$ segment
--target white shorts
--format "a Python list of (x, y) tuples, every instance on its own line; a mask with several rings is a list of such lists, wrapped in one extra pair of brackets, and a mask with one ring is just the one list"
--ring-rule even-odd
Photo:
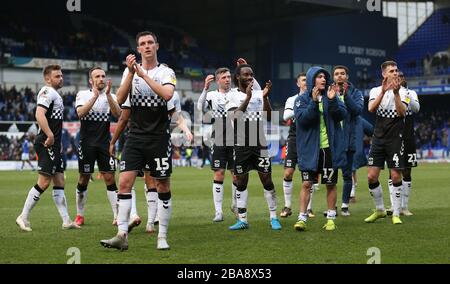
[(29, 153), (22, 153), (21, 157), (21, 161), (22, 160), (24, 161), (29, 160)]

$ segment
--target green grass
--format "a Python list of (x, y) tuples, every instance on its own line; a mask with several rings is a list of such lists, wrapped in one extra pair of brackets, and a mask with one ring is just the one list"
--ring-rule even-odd
[[(352, 204), (350, 217), (337, 219), (338, 230), (329, 233), (321, 229), (326, 220), (319, 214), (308, 222), (308, 231), (299, 233), (293, 229), (297, 213), (286, 219), (281, 220), (283, 228), (280, 232), (272, 231), (269, 226), (267, 205), (263, 196), (263, 190), (255, 173), (251, 173), (249, 189), (249, 230), (233, 232), (227, 229), (235, 221), (229, 208), (231, 195), (228, 175), (226, 180), (224, 204), (225, 222), (213, 224), (212, 219), (214, 214), (211, 189), (212, 173), (209, 169), (175, 168), (172, 179), (173, 213), (169, 229), (170, 251), (156, 251), (156, 235), (149, 236), (144, 232), (147, 213), (142, 180), (137, 181), (138, 209), (144, 222), (129, 235), (129, 250), (122, 253), (118, 251), (101, 247), (98, 240), (112, 237), (117, 229), (111, 225), (112, 215), (103, 182), (98, 180), (90, 184), (86, 213), (86, 223), (81, 230), (62, 231), (61, 221), (49, 191), (44, 194), (32, 213), (30, 219), (33, 229), (31, 233), (21, 232), (15, 224), (15, 219), (20, 213), (27, 193), (36, 180), (37, 175), (33, 172), (0, 172), (0, 238), (2, 242), (0, 249), (0, 263), (66, 263), (70, 256), (65, 255), (69, 247), (78, 247), (81, 252), (81, 263), (178, 263), (182, 264), (215, 263), (261, 264), (268, 263), (366, 263), (369, 258), (367, 251), (371, 246), (381, 249), (381, 263), (450, 263), (449, 235), (450, 231), (450, 197), (449, 166), (445, 164), (424, 164), (413, 170), (413, 190), (411, 195), (410, 208), (415, 215), (410, 217), (403, 217), (404, 225), (393, 226), (388, 218), (367, 225), (362, 220), (369, 215), (374, 206), (367, 189), (365, 168), (360, 170), (356, 204)], [(67, 171), (66, 194), (72, 219), (75, 215), (75, 188), (78, 172)], [(283, 205), (282, 182), (282, 167), (275, 165), (273, 174), (279, 200), (279, 211)], [(326, 209), (325, 190), (323, 186), (314, 196), (314, 209), (318, 213)], [(299, 175), (296, 171), (295, 181), (294, 212), (298, 212)], [(386, 170), (382, 176), (386, 205), (389, 201), (386, 192)], [(341, 185), (339, 186), (339, 202), (340, 206)]]

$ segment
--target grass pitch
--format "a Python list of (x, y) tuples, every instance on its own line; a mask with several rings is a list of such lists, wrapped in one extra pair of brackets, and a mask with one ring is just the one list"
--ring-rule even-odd
[[(137, 180), (137, 195), (138, 211), (144, 222), (129, 235), (129, 250), (125, 252), (104, 248), (99, 244), (99, 240), (112, 237), (116, 232), (116, 227), (111, 226), (112, 214), (106, 195), (106, 189), (102, 180), (96, 180), (89, 185), (89, 194), (85, 213), (86, 223), (81, 230), (65, 231), (61, 229), (61, 221), (51, 196), (51, 189), (44, 194), (30, 216), (33, 232), (21, 232), (15, 224), (15, 219), (20, 213), (28, 191), (36, 183), (37, 173), (29, 171), (18, 171), (0, 172), (0, 238), (2, 242), (0, 249), (0, 263), (66, 263), (72, 256), (67, 249), (74, 247), (80, 249), (81, 263), (156, 263), (200, 264), (209, 263), (223, 264), (330, 263), (368, 263), (373, 248), (379, 249), (381, 263), (450, 263), (449, 235), (450, 231), (450, 177), (449, 164), (422, 164), (413, 171), (413, 188), (410, 198), (410, 209), (415, 216), (401, 218), (404, 224), (393, 226), (389, 217), (370, 225), (363, 222), (374, 206), (367, 188), (366, 169), (359, 169), (358, 177), (357, 203), (351, 205), (351, 217), (337, 217), (337, 231), (327, 232), (321, 228), (326, 221), (321, 213), (326, 207), (324, 186), (315, 194), (313, 203), (316, 217), (308, 221), (308, 229), (304, 232), (298, 232), (292, 229), (297, 217), (300, 176), (297, 171), (294, 178), (293, 215), (281, 221), (283, 228), (280, 232), (270, 230), (267, 205), (263, 195), (263, 189), (255, 172), (250, 175), (248, 215), (250, 230), (229, 232), (228, 227), (234, 223), (234, 217), (229, 209), (231, 193), (230, 178), (226, 176), (224, 203), (225, 221), (220, 223), (213, 223), (214, 210), (211, 191), (212, 173), (209, 169), (175, 168), (172, 177), (173, 212), (169, 230), (170, 251), (157, 251), (156, 246), (156, 235), (149, 236), (144, 232), (147, 212), (142, 179)], [(71, 217), (75, 218), (75, 189), (78, 175), (76, 171), (68, 171), (65, 190)], [(278, 197), (278, 213), (283, 206), (282, 175), (282, 166), (273, 166), (273, 175)], [(383, 170), (381, 179), (384, 190), (385, 205), (389, 204), (386, 177), (387, 172)], [(341, 182), (338, 188), (338, 207), (341, 204)]]

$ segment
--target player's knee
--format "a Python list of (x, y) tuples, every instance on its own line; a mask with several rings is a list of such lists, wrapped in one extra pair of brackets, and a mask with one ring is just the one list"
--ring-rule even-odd
[(288, 181), (292, 181), (293, 176), (294, 172), (294, 171), (290, 169), (286, 169), (284, 172), (284, 180)]
[(378, 180), (378, 175), (369, 172), (368, 175), (368, 183), (371, 184), (376, 183)]
[(133, 185), (132, 181), (128, 179), (123, 179), (121, 178), (119, 182), (119, 191), (122, 192), (130, 192)]
[(114, 174), (112, 173), (104, 173), (103, 176), (104, 180), (106, 184), (111, 184), (115, 183)]
[(78, 183), (83, 185), (87, 185), (89, 182), (90, 176), (92, 175), (88, 174), (80, 174), (79, 181)]
[(271, 180), (267, 182), (263, 185), (265, 190), (267, 191), (271, 191), (274, 190), (274, 184)]
[(40, 188), (44, 191), (48, 188), (50, 184), (50, 180), (44, 179), (46, 180), (39, 180), (38, 183), (37, 183)]
[(156, 182), (155, 182), (158, 193), (166, 193), (170, 192), (170, 183), (169, 179), (156, 179)]
[(312, 181), (303, 181), (302, 184), (302, 190), (310, 192), (309, 191), (311, 190), (313, 183)]
[(223, 181), (224, 179), (225, 171), (220, 169), (221, 170), (216, 170), (214, 173), (214, 180), (219, 181)]
[(398, 171), (395, 170), (391, 171), (391, 179), (393, 183), (397, 183), (401, 182), (402, 176), (401, 178), (401, 173)]
[(247, 190), (246, 189), (246, 185), (243, 184), (241, 185), (238, 184), (236, 187), (236, 190), (240, 192)]
[(248, 176), (247, 178), (244, 174), (243, 176), (236, 176), (236, 180), (235, 184), (238, 191), (238, 187), (239, 188), (243, 189), (239, 191), (241, 191), (245, 190), (247, 186), (248, 182)]
[(403, 175), (403, 180), (409, 182), (411, 182), (412, 178), (411, 173), (411, 169), (405, 169), (405, 171), (404, 169), (402, 173)]
[(231, 170), (230, 174), (231, 172), (232, 180), (233, 184), (237, 184), (237, 178)]
[(326, 185), (327, 192), (328, 191), (336, 191), (337, 189), (337, 188), (336, 184), (332, 184), (330, 185)]

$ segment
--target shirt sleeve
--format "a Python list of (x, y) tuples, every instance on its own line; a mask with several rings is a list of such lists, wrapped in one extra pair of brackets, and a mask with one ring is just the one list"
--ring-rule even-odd
[(203, 89), (203, 90), (197, 102), (197, 110), (202, 111), (203, 111), (204, 104), (206, 100), (207, 95), (207, 91)]
[(404, 89), (400, 89), (399, 94), (402, 102), (408, 106), (409, 105), (411, 100), (409, 94), (408, 96), (408, 92)]
[(37, 97), (37, 105), (40, 106), (41, 106), (47, 109), (49, 108), (54, 99), (52, 95), (52, 93), (47, 87), (43, 87), (45, 88), (42, 88)]
[(167, 111), (169, 111), (169, 112), (173, 110), (175, 107), (174, 100), (174, 96), (172, 96), (172, 98), (168, 101), (167, 102)]
[(128, 68), (125, 68), (124, 72), (123, 73), (120, 85), (122, 85), (124, 82), (129, 72)]
[(79, 91), (76, 96), (76, 102), (75, 107), (77, 108), (81, 106), (85, 105), (86, 101), (82, 91)]
[(261, 86), (258, 81), (254, 78), (253, 79), (253, 90), (262, 90)]
[(131, 108), (130, 98), (128, 95), (127, 98), (123, 104), (121, 106), (122, 109), (127, 109)]
[(240, 102), (239, 97), (240, 97), (240, 93), (236, 93), (228, 97), (226, 102), (225, 107), (226, 111), (230, 111), (231, 110), (239, 107), (240, 106)]
[(174, 103), (175, 109), (175, 110), (177, 113), (181, 112), (181, 104), (179, 95), (176, 91), (174, 95), (175, 96), (176, 96)]
[(283, 115), (283, 119), (286, 121), (293, 118), (294, 116), (294, 100), (291, 96), (290, 98), (288, 98), (285, 104), (284, 112)]
[(412, 112), (417, 113), (418, 113), (420, 109), (420, 105), (417, 93), (413, 90), (409, 90), (410, 99), (410, 103), (409, 105)]
[(380, 88), (373, 88), (370, 90), (369, 97), (369, 101), (375, 100), (380, 94), (381, 90), (378, 89)]
[(169, 68), (167, 68), (164, 72), (164, 73), (161, 79), (161, 83), (162, 85), (166, 85), (169, 84), (174, 86), (175, 87), (177, 82), (175, 74), (173, 70)]

